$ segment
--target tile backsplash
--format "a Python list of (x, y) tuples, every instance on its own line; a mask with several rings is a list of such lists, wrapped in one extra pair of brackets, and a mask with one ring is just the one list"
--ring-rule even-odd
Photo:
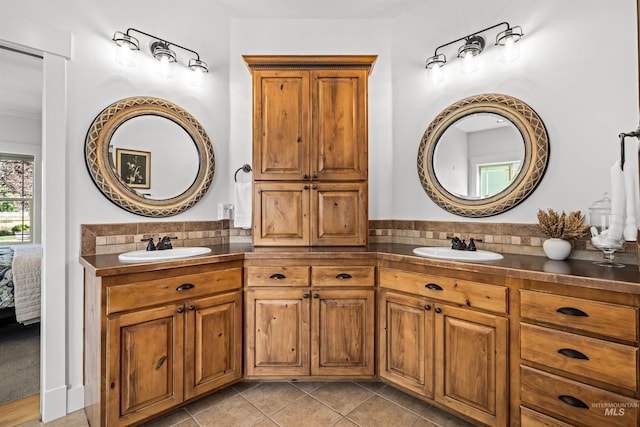
[(81, 255), (89, 255), (112, 254), (145, 249), (148, 243), (141, 240), (153, 237), (155, 243), (164, 236), (177, 237), (172, 242), (173, 247), (192, 246), (204, 246), (224, 244), (231, 242), (242, 242), (251, 241), (250, 230), (231, 228), (232, 221), (226, 220), (218, 221), (150, 222), (103, 224), (81, 224)]
[[(401, 220), (369, 220), (369, 243), (395, 243), (422, 246), (450, 246), (450, 238), (456, 236), (466, 240), (474, 238), (478, 248), (502, 253), (523, 254), (545, 256), (541, 245), (547, 237), (539, 231), (536, 224)], [(174, 246), (203, 246), (233, 243), (251, 243), (251, 230), (233, 228), (233, 221), (227, 220), (215, 221), (186, 221), (122, 223), (114, 224), (81, 224), (81, 255), (110, 254), (145, 249), (147, 243), (140, 240), (153, 237), (156, 242), (163, 236), (178, 237), (172, 242)], [(602, 260), (602, 252), (592, 246), (587, 236), (572, 242), (572, 251), (570, 257), (574, 259), (595, 260)], [(627, 264), (638, 264), (637, 246), (635, 242), (627, 242), (623, 250), (616, 252), (616, 259)]]
[[(370, 220), (369, 225), (369, 243), (396, 243), (420, 246), (450, 246), (450, 238), (456, 236), (469, 242), (469, 238), (474, 238), (477, 248), (503, 253), (545, 256), (541, 245), (548, 238), (538, 228), (537, 224), (495, 223), (439, 221), (395, 220)], [(586, 236), (571, 242), (572, 250), (569, 259), (596, 260), (602, 260), (603, 256), (601, 251), (590, 244), (590, 237)], [(627, 242), (622, 250), (615, 252), (615, 258), (626, 264), (638, 264), (638, 251), (636, 242)]]

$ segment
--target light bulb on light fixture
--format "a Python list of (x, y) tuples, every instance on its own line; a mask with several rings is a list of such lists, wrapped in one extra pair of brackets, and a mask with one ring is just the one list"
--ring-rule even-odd
[(118, 31), (114, 35), (113, 40), (116, 45), (115, 59), (117, 63), (127, 66), (135, 66), (135, 54), (138, 49), (139, 51), (139, 43), (136, 38), (124, 33)]
[(191, 81), (192, 85), (199, 87), (203, 87), (205, 84), (205, 74), (208, 73), (208, 67), (206, 63), (198, 58), (193, 58), (189, 60), (189, 67), (192, 71)]
[(521, 27), (517, 26), (508, 29), (500, 33), (496, 37), (496, 44), (499, 50), (499, 58), (501, 62), (510, 62), (518, 59), (520, 55), (520, 46), (519, 41), (523, 35)]
[(443, 81), (445, 76), (444, 70), (442, 68), (446, 62), (446, 58), (444, 54), (435, 54), (434, 56), (427, 59), (425, 67), (427, 69), (427, 73), (432, 82), (437, 84)]
[(483, 37), (476, 35), (474, 35), (466, 38), (465, 44), (458, 49), (458, 58), (462, 59), (461, 64), (461, 71), (465, 74), (473, 73), (479, 69), (478, 59), (477, 57), (483, 50), (485, 45), (485, 41)]
[(176, 62), (176, 57), (175, 53), (169, 48), (169, 44), (165, 42), (161, 41), (156, 41), (151, 43), (151, 48), (152, 54), (155, 59), (159, 61), (157, 72), (161, 77), (170, 78), (173, 74), (173, 70), (171, 66), (172, 63)]

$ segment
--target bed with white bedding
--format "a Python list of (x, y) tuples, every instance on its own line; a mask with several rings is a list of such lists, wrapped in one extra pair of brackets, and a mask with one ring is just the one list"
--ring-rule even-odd
[(18, 322), (27, 324), (36, 322), (40, 320), (41, 280), (41, 262), (42, 250), (40, 245), (17, 245), (9, 247), (0, 248), (0, 307), (3, 311), (10, 310), (15, 310), (15, 317)]

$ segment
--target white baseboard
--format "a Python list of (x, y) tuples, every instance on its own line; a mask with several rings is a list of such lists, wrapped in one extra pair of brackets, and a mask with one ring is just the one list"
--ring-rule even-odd
[(71, 413), (84, 408), (84, 385), (79, 385), (68, 390), (67, 395), (67, 413)]
[(41, 396), (41, 404), (42, 421), (46, 423), (47, 422), (63, 417), (67, 414), (67, 390), (66, 386), (62, 386), (55, 389), (46, 391)]

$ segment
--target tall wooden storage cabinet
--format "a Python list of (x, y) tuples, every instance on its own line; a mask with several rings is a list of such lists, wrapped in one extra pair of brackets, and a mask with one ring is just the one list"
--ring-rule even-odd
[(274, 246), (358, 246), (367, 244), (368, 222), (368, 130), (367, 107), (368, 77), (377, 56), (243, 56), (253, 76), (253, 172), (254, 186), (253, 209), (253, 239), (255, 245)]

